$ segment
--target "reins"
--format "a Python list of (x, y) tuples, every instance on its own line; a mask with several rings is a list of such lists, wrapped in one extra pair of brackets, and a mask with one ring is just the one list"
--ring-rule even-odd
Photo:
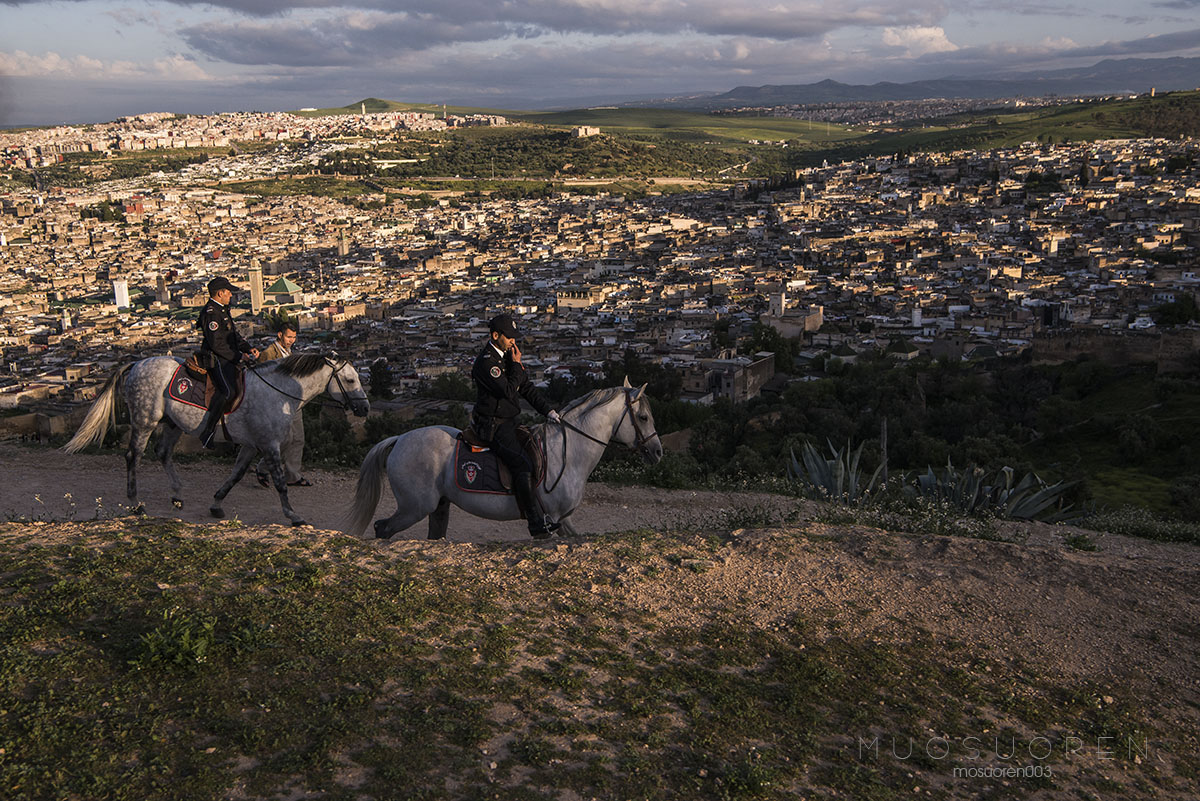
[[(634, 428), (635, 436), (634, 445), (625, 445), (630, 451), (639, 452), (650, 438), (658, 436), (656, 431), (649, 437), (644, 436), (637, 422), (636, 414), (632, 413), (633, 408), (630, 393), (622, 390), (625, 402), (625, 408), (613, 429), (613, 435), (618, 431), (627, 414)], [(605, 448), (611, 444), (611, 437), (605, 441), (591, 435), (568, 421), (560, 415), (558, 424)], [(567, 458), (567, 438), (564, 431), (562, 439), (562, 457), (559, 475), (551, 486), (544, 491), (548, 494), (555, 490), (565, 474)]]
[[(304, 404), (310, 402), (279, 388), (263, 377), (259, 371), (261, 368), (257, 366), (247, 368), (246, 372), (251, 373), (269, 387), (284, 396)], [(332, 377), (336, 382), (343, 398), (349, 399), (349, 397), (338, 371), (349, 361), (344, 361), (337, 365), (331, 360), (325, 357), (325, 363), (333, 369)], [(322, 402), (322, 406), (336, 406), (344, 410), (351, 409), (347, 400), (340, 400), (335, 399), (331, 402)]]

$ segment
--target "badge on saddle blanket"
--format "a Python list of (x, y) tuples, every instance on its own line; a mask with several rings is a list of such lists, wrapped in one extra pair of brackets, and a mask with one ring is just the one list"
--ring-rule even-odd
[[(198, 381), (190, 375), (182, 363), (174, 373), (167, 387), (167, 393), (169, 397), (176, 401), (203, 409), (207, 409), (212, 393), (208, 388), (210, 383), (203, 381)], [(239, 371), (235, 395), (226, 406), (225, 415), (235, 411), (240, 405), (244, 392), (244, 374)]]

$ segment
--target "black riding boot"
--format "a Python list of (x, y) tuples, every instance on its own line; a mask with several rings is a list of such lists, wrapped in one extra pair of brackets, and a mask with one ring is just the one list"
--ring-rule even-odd
[(216, 427), (220, 421), (225, 403), (224, 399), (218, 396), (214, 396), (212, 404), (207, 411), (198, 436), (201, 443), (204, 448), (209, 449), (216, 447), (212, 441), (214, 436)]
[(528, 471), (513, 475), (513, 488), (518, 504), (525, 512), (527, 519), (529, 532), (532, 537), (540, 539), (548, 537), (560, 527), (557, 522), (549, 522), (534, 494), (531, 475)]

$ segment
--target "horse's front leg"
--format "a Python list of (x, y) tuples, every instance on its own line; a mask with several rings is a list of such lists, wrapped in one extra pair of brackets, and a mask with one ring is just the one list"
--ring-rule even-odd
[(449, 499), (443, 498), (439, 501), (437, 508), (429, 515), (428, 522), (428, 540), (444, 539), (446, 535), (448, 527), (449, 515), (451, 505)]
[(214, 502), (210, 507), (210, 512), (214, 517), (221, 518), (225, 517), (221, 502), (245, 474), (256, 453), (256, 449), (248, 445), (241, 445), (236, 458), (234, 468), (229, 477), (214, 495)]
[(278, 445), (277, 445), (264, 452), (264, 459), (273, 483), (279, 494), (282, 510), (294, 526), (301, 526), (306, 525), (306, 521), (293, 510), (288, 495), (285, 471)]

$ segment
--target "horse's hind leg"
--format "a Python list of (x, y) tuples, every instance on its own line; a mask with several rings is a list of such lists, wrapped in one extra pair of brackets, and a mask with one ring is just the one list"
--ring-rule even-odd
[(429, 530), (429, 539), (436, 539), (445, 535), (449, 512), (449, 502), (442, 498), (432, 510), (432, 503), (427, 505), (414, 498), (402, 498), (397, 495), (398, 507), (396, 512), (389, 518), (377, 520), (374, 525), (375, 537), (379, 539), (386, 539), (410, 527), (425, 517), (430, 517)]
[(450, 507), (451, 505), (448, 499), (442, 498), (434, 512), (429, 515), (429, 520), (428, 539), (431, 540), (441, 539), (445, 537), (447, 532)]
[(234, 468), (230, 475), (214, 495), (214, 501), (210, 508), (210, 515), (219, 518), (224, 518), (224, 513), (221, 502), (244, 475), (257, 452), (255, 448), (248, 445), (241, 445), (236, 458)]
[(171, 500), (174, 507), (178, 509), (183, 507), (183, 501), (181, 493), (182, 487), (180, 479), (175, 469), (172, 457), (174, 449), (183, 432), (181, 428), (168, 418), (164, 422), (156, 448), (156, 455), (162, 464), (167, 475), (170, 488)]
[(144, 514), (145, 506), (138, 500), (137, 471), (144, 451), (152, 432), (152, 427), (139, 427), (135, 425), (131, 426), (129, 443), (125, 458), (127, 465), (127, 494), (131, 511), (135, 514)]

